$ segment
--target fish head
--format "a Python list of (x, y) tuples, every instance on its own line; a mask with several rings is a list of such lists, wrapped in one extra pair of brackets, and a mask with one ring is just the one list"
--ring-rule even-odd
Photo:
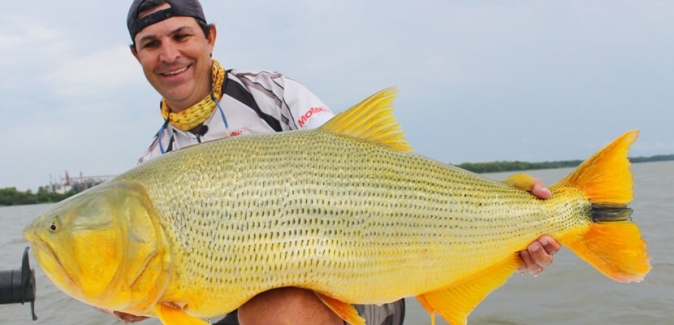
[(133, 306), (154, 298), (150, 294), (142, 290), (151, 291), (159, 276), (154, 272), (148, 272), (148, 267), (155, 269), (166, 267), (161, 250), (164, 244), (160, 238), (161, 230), (153, 218), (151, 204), (138, 184), (110, 181), (78, 194), (57, 204), (50, 210), (36, 219), (24, 229), (23, 235), (30, 242), (37, 261), (47, 276), (60, 290), (77, 299), (92, 305), (113, 310), (127, 310)]

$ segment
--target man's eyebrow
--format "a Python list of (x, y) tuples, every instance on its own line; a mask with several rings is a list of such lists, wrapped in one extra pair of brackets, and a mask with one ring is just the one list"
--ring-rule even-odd
[(146, 41), (156, 40), (158, 38), (154, 35), (146, 35), (140, 38), (138, 42), (140, 44), (144, 43)]
[(180, 27), (179, 27), (170, 32), (170, 36), (171, 35), (182, 32), (191, 32), (193, 28), (190, 26), (182, 26)]
[[(169, 35), (174, 35), (181, 32), (190, 32), (194, 29), (190, 26), (181, 26), (169, 32)], [(146, 35), (142, 37), (139, 41), (139, 43), (143, 43), (145, 41), (155, 40), (159, 38), (156, 35), (152, 34), (150, 35)]]

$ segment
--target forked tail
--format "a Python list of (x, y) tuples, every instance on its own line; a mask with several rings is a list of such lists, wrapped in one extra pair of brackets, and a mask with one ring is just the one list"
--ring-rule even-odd
[(573, 187), (583, 192), (592, 204), (592, 213), (593, 221), (588, 228), (581, 232), (557, 239), (606, 276), (620, 282), (640, 282), (651, 268), (645, 243), (637, 226), (631, 220), (631, 209), (627, 208), (633, 197), (633, 179), (629, 170), (628, 149), (638, 138), (638, 131), (634, 130), (624, 134), (581, 164), (575, 171), (550, 188), (554, 193), (556, 188), (565, 187)]

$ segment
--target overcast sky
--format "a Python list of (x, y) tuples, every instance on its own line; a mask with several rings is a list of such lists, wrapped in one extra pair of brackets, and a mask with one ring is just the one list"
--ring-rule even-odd
[[(674, 1), (402, 1), (380, 0), (234, 1), (202, 0), (207, 19), (219, 28), (215, 56), (227, 68), (277, 70), (306, 85), (337, 113), (384, 88), (397, 85), (396, 114), (417, 153), (451, 163), (509, 160), (542, 161), (584, 159), (625, 131), (641, 128), (641, 137), (630, 153), (634, 156), (674, 154)], [(32, 1), (5, 1), (0, 16), (0, 122), (5, 129), (0, 139), (0, 186), (34, 190), (65, 174), (87, 176), (117, 174), (132, 168), (162, 123), (158, 108), (159, 96), (145, 80), (140, 67), (130, 53), (125, 20), (130, 1), (75, 0), (63, 1), (40, 0)]]

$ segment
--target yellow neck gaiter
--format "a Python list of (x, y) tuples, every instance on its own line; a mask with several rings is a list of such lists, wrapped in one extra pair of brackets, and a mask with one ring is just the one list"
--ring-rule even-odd
[(184, 131), (188, 131), (193, 129), (201, 124), (212, 115), (217, 106), (216, 102), (213, 101), (213, 96), (218, 102), (221, 98), (222, 87), (225, 77), (225, 71), (217, 60), (212, 60), (212, 92), (202, 100), (196, 104), (178, 113), (171, 112), (165, 98), (162, 99), (161, 112), (162, 117), (170, 122), (175, 127)]

